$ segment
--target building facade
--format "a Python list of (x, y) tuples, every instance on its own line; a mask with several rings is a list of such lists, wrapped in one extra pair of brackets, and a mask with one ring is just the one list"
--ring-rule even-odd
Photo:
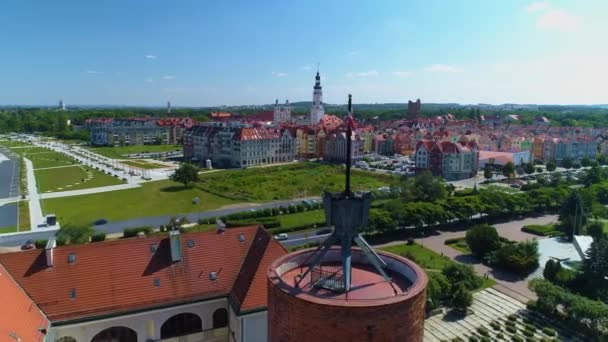
[(282, 129), (275, 127), (268, 127), (234, 124), (227, 125), (215, 123), (195, 126), (185, 132), (183, 150), (185, 159), (197, 163), (203, 164), (208, 160), (219, 167), (228, 168), (239, 168), (293, 161), (296, 155), (296, 142), (289, 129)]
[(471, 142), (457, 142), (422, 140), (416, 144), (415, 155), (416, 173), (418, 174), (429, 170), (433, 175), (442, 177), (448, 180), (459, 180), (472, 177), (477, 174), (479, 167), (479, 152), (475, 143)]
[(0, 322), (8, 322), (13, 332), (15, 341), (82, 342), (105, 342), (110, 341), (133, 342), (159, 341), (172, 342), (185, 341), (208, 342), (263, 342), (267, 340), (267, 284), (265, 280), (266, 270), (273, 260), (286, 254), (286, 250), (261, 227), (245, 227), (213, 232), (180, 234), (177, 230), (167, 236), (125, 239), (74, 246), (47, 246), (47, 249), (5, 254), (0, 255), (0, 299), (7, 310), (0, 310)]
[(110, 118), (102, 118), (98, 119), (90, 119), (86, 120), (86, 127), (90, 130), (91, 144), (97, 146), (123, 146), (136, 145), (159, 144), (176, 144), (181, 143), (183, 132), (194, 124), (192, 118), (168, 118), (164, 119), (142, 118), (114, 119)]
[(322, 101), (322, 92), (321, 79), (318, 70), (315, 77), (315, 84), (313, 90), (313, 99), (312, 106), (310, 112), (310, 124), (315, 125), (319, 123), (323, 119), (325, 112)]

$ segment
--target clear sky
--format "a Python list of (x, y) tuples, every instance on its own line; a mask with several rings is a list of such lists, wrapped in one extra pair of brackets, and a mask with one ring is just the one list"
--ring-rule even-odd
[(311, 100), (316, 66), (320, 62), (325, 103), (343, 103), (351, 91), (355, 102), (403, 102), (420, 97), (424, 102), (495, 103), (552, 103), (565, 104), (608, 103), (608, 0), (559, 0), (540, 2), (513, 0), (399, 0), (345, 1), (331, 0), (281, 1), (129, 0), (1, 0), (0, 9), (0, 104), (54, 104), (62, 97), (67, 104), (162, 105), (169, 99), (176, 106), (235, 105), (272, 103), (275, 99), (295, 101)]

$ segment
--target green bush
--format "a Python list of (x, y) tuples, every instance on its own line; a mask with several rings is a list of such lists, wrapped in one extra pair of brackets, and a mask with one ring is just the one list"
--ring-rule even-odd
[(91, 237), (91, 241), (94, 242), (100, 242), (105, 240), (106, 238), (106, 233), (102, 232), (95, 232)]
[(126, 228), (123, 231), (123, 236), (124, 238), (135, 237), (140, 232), (144, 232), (146, 235), (151, 233), (152, 231), (152, 227), (148, 226), (140, 226), (142, 227)]
[(500, 331), (501, 329), (500, 323), (499, 323), (495, 321), (494, 321), (490, 323), (490, 326), (495, 330)]
[(537, 342), (538, 340), (536, 338), (532, 337), (527, 337), (526, 340), (526, 342)]
[(482, 224), (473, 227), (467, 230), (465, 238), (468, 245), (472, 252), (479, 257), (484, 257), (488, 252), (496, 250), (500, 247), (500, 243), (499, 236), (495, 228), (490, 226), (486, 224)]
[(528, 323), (525, 325), (525, 329), (531, 332), (535, 332), (536, 331), (536, 327), (532, 324)]
[(471, 342), (478, 342), (479, 340), (480, 339), (476, 336), (472, 335), (473, 336), (469, 336), (468, 341)]
[(504, 339), (504, 335), (502, 333), (498, 333), (496, 336), (497, 339)]
[(506, 331), (510, 333), (516, 333), (517, 331), (515, 327), (510, 325), (507, 325), (506, 327)]
[(517, 322), (517, 315), (513, 314), (512, 314), (508, 316), (508, 320), (511, 321), (515, 322), (516, 320)]
[(34, 241), (35, 248), (38, 249), (43, 249), (45, 248), (47, 243), (48, 243), (48, 240), (44, 239), (38, 239)]
[(464, 341), (463, 339), (459, 337), (456, 337), (451, 340), (453, 342), (464, 342)]
[(542, 332), (548, 336), (555, 336), (556, 334), (555, 330), (548, 327), (544, 327), (543, 329), (542, 327)]
[(483, 327), (479, 327), (475, 330), (477, 330), (477, 332), (483, 336), (489, 336), (489, 333), (487, 329)]
[(555, 225), (551, 224), (548, 224), (544, 225), (526, 225), (521, 228), (521, 231), (524, 232), (541, 236), (550, 236), (559, 234), (559, 233), (556, 229)]
[(481, 338), (481, 342), (492, 342), (492, 341), (489, 337), (485, 336), (482, 336)]
[(525, 336), (529, 337), (533, 337), (534, 336), (534, 332), (527, 330), (523, 330), (522, 332)]
[(523, 338), (517, 335), (513, 335), (512, 338), (511, 338), (513, 342), (522, 342), (524, 341)]

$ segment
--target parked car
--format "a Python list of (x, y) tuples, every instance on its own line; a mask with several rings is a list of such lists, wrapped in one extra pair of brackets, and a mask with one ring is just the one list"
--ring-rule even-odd
[(287, 240), (289, 238), (288, 234), (284, 233), (281, 233), (277, 235), (276, 234), (274, 238), (279, 241)]
[(33, 240), (29, 239), (31, 240), (27, 240), (21, 247), (22, 250), (27, 250), (32, 249), (34, 248), (34, 244)]
[(108, 221), (108, 220), (104, 218), (102, 218), (97, 220), (92, 224), (97, 225), (103, 225), (109, 222)]

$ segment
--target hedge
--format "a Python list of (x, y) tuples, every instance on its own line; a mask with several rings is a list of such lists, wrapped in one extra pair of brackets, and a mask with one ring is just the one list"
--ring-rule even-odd
[(128, 238), (137, 236), (139, 232), (144, 232), (145, 234), (149, 234), (153, 231), (151, 226), (140, 226), (142, 227), (127, 228), (123, 230), (123, 237)]
[(542, 330), (542, 332), (548, 336), (555, 336), (556, 334), (555, 330), (548, 327), (544, 327)]
[(106, 238), (106, 234), (103, 232), (95, 232), (91, 237), (91, 241), (94, 242), (100, 242), (105, 240)]
[(558, 235), (559, 233), (554, 225), (550, 224), (546, 224), (548, 225), (526, 225), (521, 228), (521, 231), (524, 232), (536, 235), (543, 236), (547, 236)]
[(45, 248), (48, 241), (49, 240), (43, 239), (37, 239), (39, 240), (35, 240), (34, 243), (36, 249), (43, 249)]

